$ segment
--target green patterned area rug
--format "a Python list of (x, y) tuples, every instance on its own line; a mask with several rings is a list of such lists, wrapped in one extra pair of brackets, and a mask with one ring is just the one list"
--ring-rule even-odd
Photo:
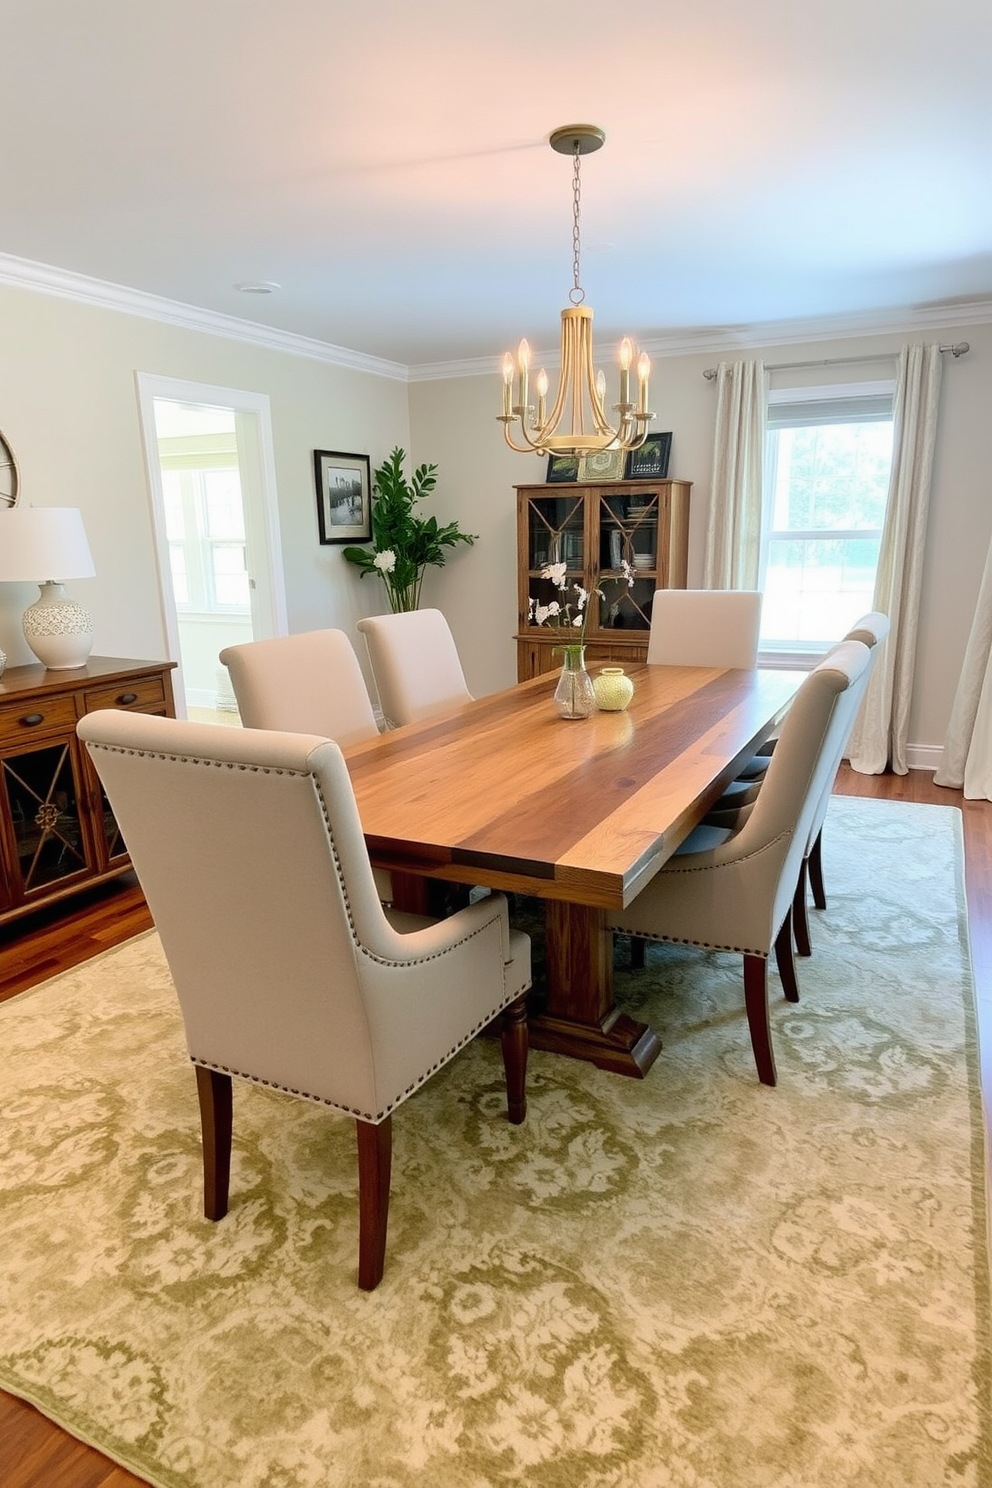
[(532, 1053), (526, 1125), (505, 1122), (498, 1044), (479, 1040), (397, 1113), (390, 1229), (384, 1282), (371, 1296), (356, 1291), (357, 1209), (353, 1123), (263, 1089), (236, 1085), (232, 1212), (218, 1226), (201, 1219), (198, 1108), (174, 999), (155, 935), (142, 937), (0, 1007), (0, 1383), (154, 1484), (192, 1488), (485, 1488), (507, 1484), (562, 1488), (980, 1488), (991, 1483), (989, 1310), (982, 1136), (958, 812), (950, 808), (835, 799), (824, 836), (829, 911), (813, 916), (814, 958), (801, 966), (802, 1003), (788, 1007), (772, 977), (779, 1087), (761, 1087), (749, 1052), (738, 958), (655, 947), (644, 971), (617, 976), (625, 1004), (658, 1027), (665, 1049), (644, 1082), (611, 1075), (548, 1054)]

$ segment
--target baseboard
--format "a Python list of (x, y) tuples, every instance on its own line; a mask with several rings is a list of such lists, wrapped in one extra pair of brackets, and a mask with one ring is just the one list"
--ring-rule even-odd
[(934, 772), (939, 768), (942, 762), (943, 748), (937, 745), (909, 744), (907, 748), (907, 765), (912, 769), (919, 769)]
[(943, 750), (942, 746), (932, 745), (909, 744), (906, 751), (907, 765), (909, 769), (917, 769), (935, 772), (941, 766)]

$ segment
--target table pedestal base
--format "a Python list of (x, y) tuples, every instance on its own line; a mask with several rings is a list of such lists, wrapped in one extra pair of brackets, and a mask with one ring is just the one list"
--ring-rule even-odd
[(642, 1078), (659, 1053), (662, 1044), (652, 1029), (615, 1009), (613, 985), (613, 936), (607, 931), (605, 910), (550, 899), (546, 904), (546, 966), (547, 996), (544, 1008), (529, 1021), (532, 1046), (584, 1059), (610, 1071)]
[(662, 1046), (659, 1038), (649, 1026), (636, 1021), (624, 1014), (617, 1014), (603, 1026), (588, 1026), (556, 1018), (545, 1013), (536, 1013), (528, 1019), (529, 1041), (532, 1048), (545, 1050), (584, 1060), (608, 1071), (636, 1078), (643, 1078), (657, 1057)]

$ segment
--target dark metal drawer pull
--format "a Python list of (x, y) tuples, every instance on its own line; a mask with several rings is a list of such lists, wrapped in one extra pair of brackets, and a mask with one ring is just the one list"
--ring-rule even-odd
[(134, 692), (126, 692), (121, 695), (118, 700), (120, 704), (127, 705), (136, 702), (138, 698), (138, 694)]
[(21, 718), (21, 723), (26, 726), (31, 727), (41, 724), (44, 720), (45, 715), (41, 713), (32, 713)]

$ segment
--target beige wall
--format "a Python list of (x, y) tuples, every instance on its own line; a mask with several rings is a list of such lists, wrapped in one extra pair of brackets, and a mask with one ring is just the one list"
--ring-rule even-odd
[[(719, 360), (759, 355), (767, 363), (888, 353), (911, 341), (970, 342), (971, 353), (959, 359), (945, 356), (917, 661), (916, 690), (910, 720), (911, 763), (935, 767), (943, 739), (992, 532), (992, 493), (989, 472), (988, 427), (992, 411), (992, 325), (977, 325), (893, 335), (655, 358), (651, 402), (658, 415), (654, 428), (674, 431), (670, 474), (693, 482), (689, 569), (690, 585), (700, 581), (712, 459), (715, 389), (701, 374)], [(415, 457), (439, 462), (445, 505), (485, 538), (466, 563), (443, 578), (443, 603), (464, 654), (470, 687), (482, 694), (515, 681), (515, 658), (510, 638), (515, 627), (514, 484), (543, 478), (544, 462), (506, 450), (495, 418), (501, 392), (496, 371), (492, 376), (412, 384), (409, 392)], [(893, 374), (893, 361), (780, 374), (777, 382), (849, 381)]]
[[(23, 502), (81, 507), (97, 570), (97, 578), (72, 582), (67, 590), (93, 611), (96, 654), (155, 659), (166, 655), (165, 633), (159, 609), (151, 523), (134, 375), (137, 371), (262, 393), (270, 398), (289, 626), (295, 631), (334, 624), (351, 630), (356, 617), (381, 609), (381, 595), (341, 560), (338, 548), (318, 545), (312, 451), (318, 448), (370, 454), (374, 466), (397, 444), (409, 447), (407, 383), (331, 366), (318, 361), (32, 291), (0, 286), (0, 426), (13, 444), (21, 472)], [(13, 665), (33, 660), (20, 631), (19, 614), (38, 594), (35, 586), (0, 585), (0, 645)]]
[[(544, 461), (508, 451), (495, 418), (500, 392), (498, 375), (405, 383), (45, 294), (0, 285), (0, 423), (19, 455), (25, 501), (81, 507), (99, 575), (69, 587), (94, 613), (98, 654), (157, 658), (165, 654), (134, 381), (138, 371), (266, 393), (271, 407), (289, 624), (292, 631), (337, 624), (352, 634), (356, 618), (383, 608), (383, 590), (375, 579), (362, 580), (317, 538), (311, 455), (314, 447), (369, 453), (375, 466), (398, 443), (415, 461), (436, 461), (440, 477), (431, 509), (481, 537), (473, 549), (456, 548), (444, 570), (427, 573), (423, 601), (440, 605), (451, 620), (472, 690), (481, 695), (515, 681), (515, 483), (543, 479)], [(970, 355), (945, 362), (910, 741), (916, 763), (934, 765), (945, 730), (992, 531), (987, 428), (992, 408), (992, 325), (956, 326), (912, 333), (727, 351), (724, 356), (761, 355), (767, 363), (890, 352), (909, 340), (970, 341)], [(720, 358), (714, 352), (656, 358), (651, 384), (658, 428), (674, 431), (671, 474), (693, 480), (689, 582), (699, 582), (709, 487), (715, 391), (701, 373)], [(14, 665), (31, 659), (20, 634), (19, 615), (37, 593), (32, 585), (0, 587), (0, 644)], [(835, 380), (878, 373), (876, 367), (801, 374)]]

